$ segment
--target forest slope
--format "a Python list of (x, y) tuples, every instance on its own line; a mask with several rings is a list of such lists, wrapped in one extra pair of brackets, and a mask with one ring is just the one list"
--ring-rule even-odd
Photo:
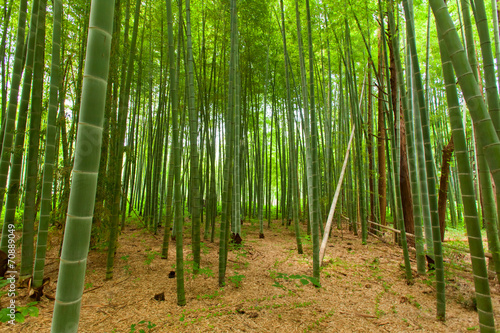
[[(186, 291), (187, 305), (183, 307), (176, 306), (176, 283), (168, 275), (174, 268), (174, 254), (171, 246), (170, 257), (167, 261), (160, 258), (162, 237), (135, 226), (128, 226), (120, 236), (115, 275), (113, 281), (104, 281), (106, 261), (104, 251), (96, 250), (90, 251), (79, 332), (132, 332), (142, 330), (153, 332), (398, 332), (421, 330), (428, 332), (465, 332), (478, 330), (477, 313), (473, 310), (471, 273), (447, 269), (447, 320), (444, 324), (436, 319), (435, 291), (428, 277), (417, 277), (414, 285), (407, 285), (404, 278), (401, 250), (397, 247), (371, 238), (364, 247), (358, 238), (347, 231), (335, 230), (325, 258), (326, 266), (322, 268), (321, 288), (315, 288), (308, 277), (312, 275), (311, 242), (304, 238), (305, 254), (296, 254), (294, 234), (280, 225), (282, 221), (274, 221), (272, 229), (265, 229), (265, 239), (259, 239), (257, 223), (243, 225), (243, 244), (238, 247), (232, 246), (228, 258), (227, 285), (223, 288), (217, 288), (218, 245), (206, 242), (202, 246), (202, 270), (195, 278), (190, 269), (190, 246), (186, 245), (185, 256), (187, 260)], [(19, 332), (49, 332), (54, 302), (43, 296), (38, 306), (40, 311), (39, 317), (31, 317), (13, 327), (1, 323), (0, 331)], [(48, 255), (47, 274), (52, 280), (45, 290), (49, 296), (55, 293), (59, 236), (55, 232), (50, 239), (52, 246)], [(492, 296), (495, 310), (500, 308), (499, 287), (492, 287)], [(29, 301), (26, 297), (27, 289), (20, 289), (19, 301), (24, 305)], [(154, 299), (155, 295), (164, 293), (164, 301)], [(500, 318), (495, 312), (496, 321)]]

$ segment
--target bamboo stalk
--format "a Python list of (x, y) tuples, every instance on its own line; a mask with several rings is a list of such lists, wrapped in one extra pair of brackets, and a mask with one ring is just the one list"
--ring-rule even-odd
[(345, 156), (343, 166), (340, 174), (335, 193), (330, 210), (323, 236), (323, 239), (321, 244), (319, 257), (320, 267), (323, 260), (325, 253), (327, 243), (336, 206), (344, 176), (348, 161), (351, 144), (354, 136), (355, 130), (355, 126), (353, 125)]

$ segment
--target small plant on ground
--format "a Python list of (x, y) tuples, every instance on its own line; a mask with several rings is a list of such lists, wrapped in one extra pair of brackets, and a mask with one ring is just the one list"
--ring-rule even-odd
[(378, 293), (375, 300), (375, 314), (377, 318), (379, 318), (386, 314), (385, 311), (381, 310), (380, 307), (380, 301), (382, 297), (385, 292), (386, 291), (381, 291), (383, 292)]
[(237, 273), (236, 271), (235, 274), (236, 275), (230, 276), (228, 277), (230, 281), (234, 284), (236, 288), (239, 288), (241, 284), (241, 282), (245, 276)]
[(294, 308), (299, 308), (306, 307), (316, 302), (303, 302), (301, 303), (293, 303)]
[(209, 248), (204, 242), (200, 242), (200, 249), (203, 253), (204, 254), (208, 254), (209, 252)]
[(311, 235), (307, 234), (302, 237), (302, 242), (308, 244), (312, 244), (311, 237)]
[(13, 320), (18, 323), (23, 323), (26, 317), (32, 316), (33, 317), (38, 317), (39, 313), (39, 309), (35, 306), (38, 302), (32, 302), (23, 307), (16, 307), (14, 313), (7, 307), (0, 310), (0, 322), (4, 323), (9, 322)]
[(124, 256), (122, 256), (121, 259), (125, 261), (126, 264), (125, 264), (123, 268), (126, 274), (130, 275), (131, 274), (130, 270), (130, 266), (128, 262), (130, 256), (128, 255)]
[(328, 313), (318, 319), (310, 325), (305, 329), (304, 328), (304, 332), (306, 332), (310, 331), (317, 326), (319, 326), (322, 322), (331, 317), (335, 314), (334, 310), (330, 310)]
[(150, 250), (147, 253), (147, 257), (145, 261), (143, 262), (147, 265), (150, 265), (154, 259), (158, 256), (160, 256), (160, 253), (156, 251)]
[[(129, 333), (133, 333), (137, 332), (142, 333), (151, 332), (151, 331), (155, 326), (156, 328), (156, 324), (154, 324), (149, 321), (148, 320), (147, 325), (145, 320), (143, 320), (135, 324), (133, 324), (131, 325)], [(145, 329), (141, 328), (138, 329), (135, 327), (139, 326), (143, 326), (145, 325), (147, 329), (147, 332)]]
[(372, 262), (369, 265), (370, 269), (375, 270), (373, 271), (378, 271), (380, 270), (379, 266), (380, 262), (379, 258), (374, 258)]
[(197, 298), (200, 299), (213, 299), (219, 296), (220, 296), (219, 291), (223, 291), (223, 288), (218, 289), (220, 290), (214, 290), (216, 291), (210, 294), (198, 295)]
[(418, 309), (421, 309), (422, 307), (416, 300), (414, 296), (410, 295), (407, 295), (406, 297), (409, 303), (414, 306)]
[(208, 267), (203, 267), (205, 268), (199, 268), (198, 270), (198, 274), (205, 275), (207, 277), (213, 277), (214, 275), (214, 273), (212, 269)]
[[(207, 277), (213, 277), (214, 273), (212, 269), (208, 267), (199, 268), (198, 266), (197, 272), (195, 275), (195, 262), (192, 260), (185, 260), (184, 264), (184, 268), (185, 274), (190, 274), (193, 279), (197, 276), (201, 275), (205, 275)], [(173, 265), (171, 270), (175, 270), (175, 265)]]
[[(321, 285), (318, 280), (318, 279), (309, 276), (296, 274), (292, 275), (290, 275), (283, 273), (277, 273), (277, 274), (274, 279), (282, 279), (286, 281), (293, 280), (299, 280), (302, 286), (308, 285), (310, 283), (317, 287), (321, 287)], [(278, 287), (284, 289), (286, 289), (283, 285), (276, 281), (275, 281), (273, 285), (273, 286)]]
[(8, 291), (2, 289), (6, 286), (10, 284), (5, 278), (1, 277), (0, 280), (0, 298), (4, 297), (2, 296), (8, 293)]

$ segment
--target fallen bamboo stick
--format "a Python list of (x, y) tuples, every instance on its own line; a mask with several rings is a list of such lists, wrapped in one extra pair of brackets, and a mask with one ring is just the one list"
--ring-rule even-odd
[(343, 180), (347, 163), (349, 157), (349, 153), (351, 145), (354, 135), (355, 126), (353, 125), (345, 156), (343, 165), (332, 203), (330, 211), (326, 225), (324, 231), (323, 238), (320, 250), (320, 266), (322, 262), (325, 254), (327, 242), (328, 240), (334, 213), (340, 192), (341, 187)]

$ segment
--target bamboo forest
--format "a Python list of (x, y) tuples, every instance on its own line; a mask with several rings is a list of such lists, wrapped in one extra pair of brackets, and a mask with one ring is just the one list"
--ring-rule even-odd
[(500, 31), (500, 11), (496, 0), (73, 0), (3, 0), (0, 9), (0, 226), (0, 332), (334, 332), (498, 332), (500, 317)]

